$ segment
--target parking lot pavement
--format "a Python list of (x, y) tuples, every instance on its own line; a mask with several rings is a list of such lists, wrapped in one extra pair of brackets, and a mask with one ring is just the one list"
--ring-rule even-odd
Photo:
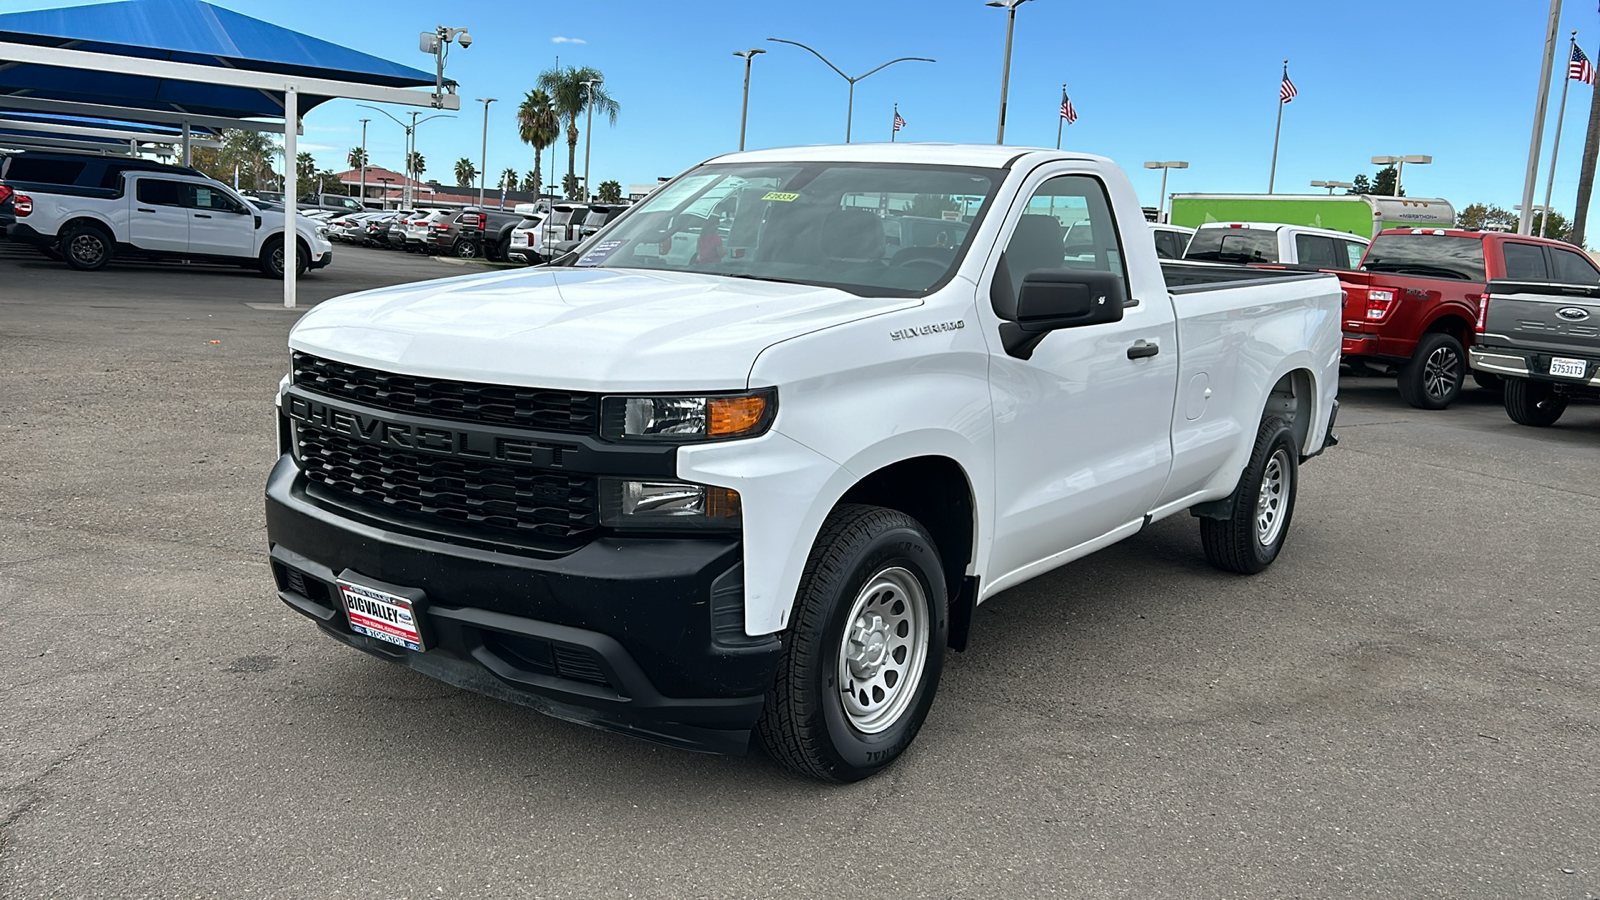
[[(927, 728), (893, 770), (859, 785), (832, 788), (792, 778), (758, 755), (739, 760), (693, 755), (592, 731), (459, 691), (337, 645), (275, 599), (265, 560), (261, 492), (273, 452), (272, 400), (293, 315), (252, 309), (241, 300), (275, 300), (274, 283), (255, 276), (128, 266), (86, 276), (40, 260), (0, 261), (0, 897), (759, 897), (1582, 897), (1600, 894), (1594, 811), (1600, 807), (1600, 573), (1593, 542), (1600, 525), (1600, 406), (1574, 406), (1552, 430), (1514, 426), (1491, 396), (1473, 389), (1449, 412), (1410, 410), (1387, 380), (1345, 380), (1339, 446), (1308, 466), (1290, 540), (1277, 565), (1253, 579), (1208, 570), (1192, 519), (1176, 516), (1109, 550), (1005, 593), (977, 611), (972, 650), (952, 658)], [(333, 269), (305, 280), (306, 296), (444, 272), (434, 260), (342, 249)]]

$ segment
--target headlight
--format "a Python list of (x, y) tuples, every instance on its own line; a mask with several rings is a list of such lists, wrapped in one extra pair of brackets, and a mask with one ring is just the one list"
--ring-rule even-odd
[(602, 525), (622, 529), (693, 529), (736, 530), (742, 525), (741, 502), (738, 492), (727, 488), (668, 481), (644, 481), (603, 478), (600, 485), (600, 510)]
[(687, 441), (751, 437), (766, 432), (776, 414), (777, 397), (775, 390), (768, 389), (744, 394), (715, 396), (611, 397), (604, 399), (602, 416), (604, 437), (615, 440)]

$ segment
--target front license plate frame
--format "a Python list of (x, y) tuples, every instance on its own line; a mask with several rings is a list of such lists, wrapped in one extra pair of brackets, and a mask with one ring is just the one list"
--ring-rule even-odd
[(351, 630), (375, 639), (418, 652), (425, 652), (427, 648), (426, 634), (422, 624), (426, 598), (422, 591), (370, 580), (347, 570), (336, 578), (340, 602)]
[(1554, 377), (1561, 377), (1581, 379), (1585, 378), (1587, 373), (1587, 361), (1582, 359), (1552, 357), (1549, 369), (1549, 374)]

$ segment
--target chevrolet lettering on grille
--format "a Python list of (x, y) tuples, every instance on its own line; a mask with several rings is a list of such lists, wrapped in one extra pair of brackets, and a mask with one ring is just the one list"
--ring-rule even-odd
[(438, 424), (434, 425), (393, 420), (375, 415), (369, 411), (358, 411), (336, 406), (293, 392), (284, 395), (284, 409), (292, 420), (373, 444), (441, 455), (527, 465), (544, 468), (560, 467), (560, 447), (531, 440)]

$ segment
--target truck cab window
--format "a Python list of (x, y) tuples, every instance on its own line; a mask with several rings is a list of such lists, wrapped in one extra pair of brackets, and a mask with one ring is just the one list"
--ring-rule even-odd
[(1585, 257), (1576, 252), (1555, 248), (1549, 248), (1556, 272), (1556, 281), (1567, 284), (1600, 285), (1600, 270)]
[(1550, 280), (1542, 246), (1512, 242), (1506, 242), (1503, 247), (1507, 278), (1514, 280), (1542, 282)]
[(186, 190), (188, 204), (191, 208), (236, 213), (244, 212), (243, 207), (221, 190), (206, 185), (188, 184)]
[(183, 206), (184, 183), (155, 178), (142, 178), (137, 183), (137, 199), (139, 203), (164, 206)]
[(1006, 246), (1003, 262), (1012, 291), (1013, 304), (1020, 295), (1024, 279), (1031, 272), (1043, 269), (1088, 269), (1116, 273), (1126, 283), (1126, 272), (1117, 238), (1117, 228), (1103, 186), (1095, 179), (1080, 174), (1051, 178), (1039, 187), (1029, 199)]
[(1295, 239), (1298, 261), (1300, 265), (1326, 269), (1341, 268), (1334, 254), (1334, 242), (1330, 237), (1316, 235), (1296, 234)]

